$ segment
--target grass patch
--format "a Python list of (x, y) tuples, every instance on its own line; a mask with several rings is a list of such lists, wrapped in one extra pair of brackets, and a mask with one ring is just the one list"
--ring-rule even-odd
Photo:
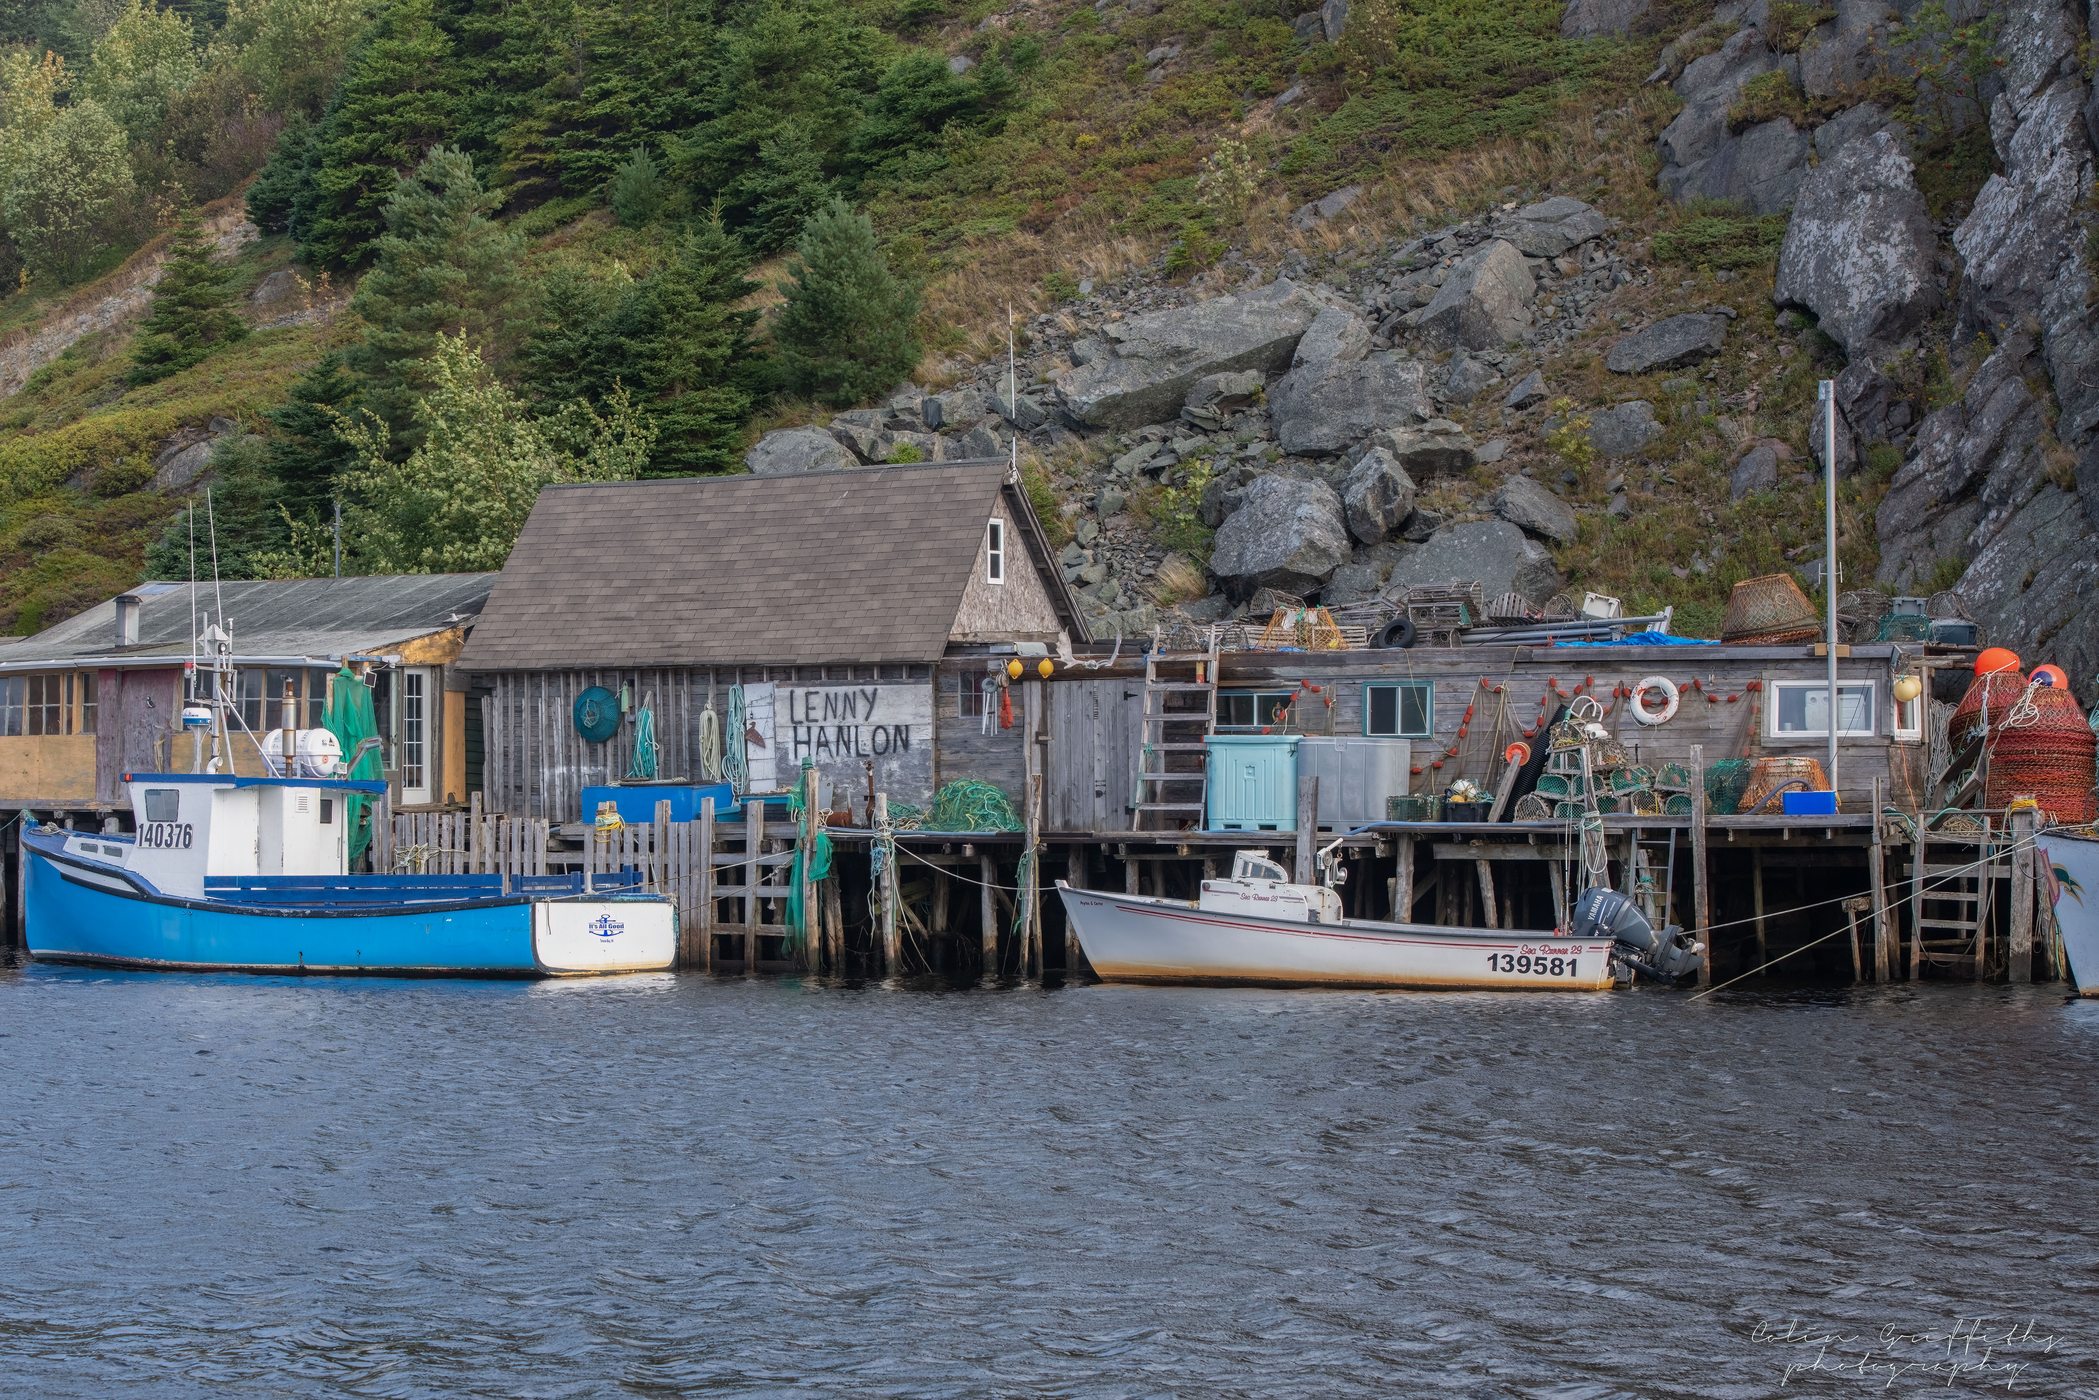
[(1704, 203), (1688, 207), (1675, 226), (1654, 236), (1651, 249), (1657, 261), (1715, 270), (1733, 270), (1774, 264), (1781, 246), (1787, 223), (1786, 215), (1756, 216), (1727, 206)]

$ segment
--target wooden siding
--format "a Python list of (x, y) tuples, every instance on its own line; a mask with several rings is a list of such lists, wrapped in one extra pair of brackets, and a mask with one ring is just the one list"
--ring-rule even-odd
[[(725, 720), (730, 685), (768, 681), (780, 687), (927, 687), (933, 683), (929, 667), (891, 664), (878, 666), (599, 669), (493, 673), (481, 700), (483, 789), (489, 811), (567, 822), (579, 821), (581, 789), (622, 779), (633, 757), (633, 729), (626, 724), (606, 743), (589, 743), (574, 731), (571, 708), (581, 691), (594, 684), (615, 692), (630, 685), (635, 704), (648, 703), (654, 712), (660, 777), (703, 781), (699, 755), (701, 715), (711, 707)], [(886, 753), (878, 762), (879, 782), (895, 783), (893, 793), (900, 801), (929, 802), (937, 759), (930, 740), (892, 761)], [(864, 813), (866, 776), (857, 752), (817, 755), (826, 779), (826, 800)], [(784, 732), (790, 714), (784, 701), (777, 712), (781, 764), (790, 764), (794, 735)]]
[(159, 768), (172, 762), (172, 739), (179, 729), (181, 670), (177, 669), (104, 670), (100, 673), (95, 785), (95, 799), (102, 804), (121, 805), (127, 800), (121, 776), (126, 772)]
[[(1030, 541), (1019, 525), (1001, 493), (994, 516), (1004, 524), (1003, 583), (994, 584), (987, 581), (988, 535), (979, 541), (976, 559), (950, 635), (955, 642), (1055, 641), (1063, 630), (1034, 558)], [(1054, 569), (1054, 559), (1041, 562)]]
[(935, 714), (935, 784), (966, 778), (988, 782), (1004, 791), (1018, 805), (1025, 787), (1025, 763), (1022, 739), (1023, 693), (1017, 686), (1012, 692), (1014, 727), (1000, 727), (996, 694), (990, 698), (991, 719), (988, 728), (981, 718), (960, 716), (956, 690), (956, 679), (973, 682), (987, 674), (986, 657), (953, 658), (938, 667)]
[(1109, 832), (1131, 830), (1131, 805), (1136, 783), (1141, 730), (1138, 718), (1144, 688), (1141, 677), (1053, 681), (1045, 686), (1047, 719), (1047, 826), (1052, 831)]

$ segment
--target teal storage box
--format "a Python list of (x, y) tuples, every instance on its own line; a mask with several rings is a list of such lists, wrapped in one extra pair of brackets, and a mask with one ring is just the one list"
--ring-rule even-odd
[(1298, 768), (1297, 750), (1301, 735), (1212, 735), (1207, 741), (1207, 829), (1229, 831), (1295, 831)]

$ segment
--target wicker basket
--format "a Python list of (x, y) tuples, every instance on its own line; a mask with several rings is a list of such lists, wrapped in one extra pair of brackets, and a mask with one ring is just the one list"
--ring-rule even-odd
[(1975, 676), (1962, 695), (1949, 722), (1949, 740), (1956, 745), (1965, 744), (1980, 729), (1997, 730), (2027, 689), (2028, 681), (2014, 669)]
[(1760, 805), (1777, 792), (1791, 785), (1801, 784), (1808, 790), (1820, 791), (1828, 789), (1829, 785), (1822, 763), (1818, 759), (1803, 757), (1768, 757), (1756, 760), (1748, 783), (1740, 800), (1739, 811), (1745, 814), (1757, 813)]
[(1742, 581), (1734, 586), (1722, 620), (1721, 639), (1723, 643), (1780, 645), (1814, 640), (1821, 631), (1811, 603), (1791, 574), (1774, 574)]

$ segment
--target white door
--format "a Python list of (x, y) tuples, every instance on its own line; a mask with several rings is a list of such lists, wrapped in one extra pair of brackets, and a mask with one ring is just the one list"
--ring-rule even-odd
[(436, 673), (432, 668), (408, 667), (395, 671), (394, 716), (394, 749), (397, 765), (398, 803), (403, 806), (427, 805), (433, 801), (435, 746)]

